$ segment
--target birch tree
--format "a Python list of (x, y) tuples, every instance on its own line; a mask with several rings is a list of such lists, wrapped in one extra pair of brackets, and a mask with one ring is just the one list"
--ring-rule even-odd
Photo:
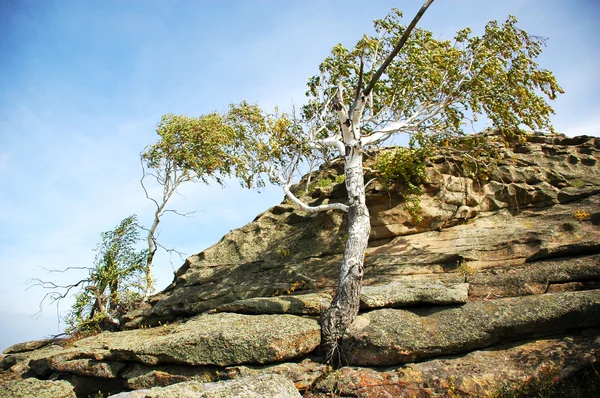
[(87, 276), (75, 283), (63, 285), (33, 277), (28, 282), (29, 287), (38, 286), (51, 291), (45, 294), (40, 304), (40, 313), (45, 300), (49, 300), (51, 304), (56, 303), (58, 314), (60, 301), (70, 296), (72, 290), (79, 289), (74, 296), (75, 301), (66, 317), (67, 333), (90, 332), (106, 329), (118, 329), (120, 325), (120, 318), (126, 311), (135, 307), (145, 290), (143, 274), (145, 269), (147, 252), (136, 247), (140, 239), (136, 216), (132, 215), (122, 220), (114, 229), (101, 233), (101, 241), (95, 248), (96, 253), (94, 264), (89, 267), (69, 267), (63, 270), (47, 270), (54, 273), (62, 273), (74, 270), (87, 270)]
[(549, 117), (553, 112), (545, 98), (553, 100), (562, 91), (551, 72), (540, 68), (534, 59), (540, 55), (545, 40), (531, 36), (516, 26), (518, 20), (511, 15), (502, 25), (495, 21), (487, 23), (482, 37), (472, 36), (469, 28), (458, 31), (453, 41), (435, 39), (432, 32), (414, 27), (433, 0), (425, 3), (407, 28), (400, 23), (402, 13), (395, 9), (384, 19), (375, 21), (376, 37), (364, 37), (350, 50), (338, 44), (319, 67), (319, 74), (309, 80), (308, 103), (304, 108), (304, 119), (318, 121), (313, 137), (317, 143), (337, 151), (344, 159), (348, 202), (347, 206), (349, 231), (336, 294), (331, 306), (321, 317), (322, 343), (330, 355), (335, 355), (340, 340), (358, 312), (360, 291), (364, 269), (363, 261), (370, 231), (369, 214), (365, 201), (365, 190), (363, 174), (363, 155), (366, 147), (378, 145), (398, 134), (407, 134), (419, 146), (434, 145), (449, 136), (465, 134), (464, 125), (483, 117), (506, 135), (516, 134), (524, 128), (535, 130), (552, 129)]
[[(319, 67), (319, 73), (309, 79), (306, 105), (300, 118), (276, 112), (268, 114), (255, 105), (232, 105), (225, 118), (236, 137), (235, 162), (242, 162), (249, 177), (267, 175), (272, 182), (282, 185), (287, 197), (307, 212), (340, 211), (348, 213), (348, 230), (337, 290), (330, 308), (321, 316), (322, 345), (329, 360), (337, 355), (341, 338), (358, 313), (360, 292), (364, 271), (364, 257), (370, 233), (370, 217), (366, 202), (363, 157), (367, 148), (379, 145), (400, 134), (408, 135), (413, 145), (422, 148), (438, 144), (449, 137), (466, 134), (465, 126), (481, 118), (507, 136), (516, 135), (527, 129), (535, 130), (552, 129), (549, 117), (554, 112), (547, 102), (563, 92), (550, 71), (540, 68), (535, 60), (540, 54), (545, 43), (543, 38), (532, 36), (517, 27), (517, 19), (510, 15), (504, 23), (489, 22), (481, 36), (473, 36), (469, 27), (457, 32), (453, 40), (439, 40), (429, 31), (416, 28), (416, 24), (434, 0), (427, 0), (407, 27), (401, 24), (402, 13), (394, 8), (386, 18), (375, 21), (376, 36), (365, 36), (350, 50), (338, 43)], [(313, 207), (305, 203), (290, 190), (298, 165), (320, 153), (332, 153), (343, 158), (348, 197), (345, 203), (329, 203)]]
[[(164, 215), (170, 213), (187, 216), (191, 213), (182, 213), (168, 207), (168, 203), (181, 186), (189, 182), (202, 182), (207, 183), (212, 180), (222, 184), (222, 177), (230, 173), (232, 161), (228, 148), (233, 144), (232, 129), (225, 128), (223, 117), (215, 113), (196, 118), (187, 116), (168, 114), (163, 115), (157, 126), (158, 141), (146, 147), (140, 156), (143, 174), (140, 183), (146, 196), (155, 206), (153, 221), (149, 228), (142, 228), (146, 231), (147, 257), (144, 275), (146, 280), (144, 296), (145, 301), (153, 291), (152, 267), (157, 250), (161, 247), (169, 252), (175, 249), (167, 249), (158, 242), (157, 235), (158, 227)], [(158, 184), (160, 191), (157, 195), (152, 195), (145, 183), (146, 178), (152, 178)], [(176, 146), (178, 141), (194, 142), (194, 146)]]

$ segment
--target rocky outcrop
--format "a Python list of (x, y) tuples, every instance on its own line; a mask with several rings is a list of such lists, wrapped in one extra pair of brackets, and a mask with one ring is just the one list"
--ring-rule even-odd
[[(259, 215), (252, 223), (231, 232), (213, 246), (187, 259), (168, 288), (151, 298), (147, 306), (126, 314), (124, 331), (103, 333), (74, 342), (47, 341), (11, 347), (1, 362), (4, 381), (25, 376), (70, 382), (77, 396), (125, 392), (131, 396), (169, 396), (173, 394), (213, 394), (248, 387), (243, 396), (333, 396), (499, 396), (499, 391), (536, 387), (536, 383), (557, 384), (600, 361), (600, 138), (531, 134), (524, 141), (510, 145), (494, 142), (501, 155), (496, 167), (485, 172), (490, 178), (480, 179), (462, 172), (461, 158), (443, 150), (428, 160), (420, 218), (407, 209), (400, 182), (387, 189), (375, 181), (367, 186), (372, 228), (366, 259), (360, 314), (343, 339), (343, 366), (336, 370), (322, 364), (316, 348), (320, 343), (319, 314), (328, 306), (336, 286), (345, 236), (345, 217), (340, 213), (307, 214), (284, 202)], [(306, 191), (300, 184), (295, 191), (311, 204), (341, 201), (346, 193), (340, 178), (341, 162), (335, 161), (311, 177), (316, 183)], [(295, 389), (280, 393), (260, 383), (272, 380)]]
[(360, 316), (355, 321), (348, 329), (343, 343), (346, 353), (354, 364), (370, 366), (387, 366), (418, 361), (432, 357), (458, 354), (490, 346), (494, 344), (537, 334), (557, 333), (575, 328), (589, 328), (600, 324), (600, 289), (591, 291), (558, 293), (530, 296), (522, 298), (509, 298), (469, 303), (461, 307), (440, 310), (433, 308), (416, 311), (386, 309), (376, 310)]
[(568, 335), (558, 338), (543, 338), (516, 344), (501, 345), (487, 350), (474, 351), (459, 357), (436, 359), (397, 367), (383, 368), (344, 367), (317, 381), (305, 398), (328, 397), (331, 392), (335, 392), (338, 396), (367, 397), (485, 397), (518, 396), (517, 391), (530, 391), (534, 397), (540, 388), (549, 393), (557, 380), (568, 380), (584, 366), (597, 363), (600, 358), (600, 331), (597, 330), (583, 335)]
[[(558, 135), (535, 134), (528, 137), (528, 142), (501, 148), (502, 157), (487, 181), (474, 180), (462, 174), (459, 159), (452, 155), (439, 155), (432, 158), (427, 168), (428, 181), (421, 199), (422, 214), (417, 221), (406, 208), (400, 184), (389, 191), (376, 182), (369, 185), (368, 196), (372, 227), (370, 245), (365, 262), (365, 287), (413, 281), (452, 284), (470, 282), (470, 299), (531, 294), (542, 286), (598, 280), (585, 275), (598, 275), (598, 264), (594, 258), (581, 259), (575, 274), (567, 276), (560, 272), (550, 275), (547, 265), (560, 258), (600, 253), (598, 201), (600, 190), (600, 139), (592, 137), (569, 138)], [(341, 213), (307, 214), (284, 202), (260, 215), (251, 223), (228, 234), (212, 247), (187, 259), (171, 286), (153, 298), (149, 307), (128, 314), (126, 327), (133, 328), (186, 317), (236, 301), (259, 297), (331, 293), (337, 285), (337, 271), (345, 238), (345, 220)], [(336, 176), (343, 171), (338, 160), (312, 177), (314, 181), (327, 181), (329, 186), (313, 188), (303, 199), (313, 204), (335, 202), (343, 199), (346, 191), (342, 183), (335, 183)], [(531, 282), (521, 278), (515, 292), (515, 278), (507, 279), (515, 266), (530, 276)], [(502, 287), (503, 276), (508, 283)]]

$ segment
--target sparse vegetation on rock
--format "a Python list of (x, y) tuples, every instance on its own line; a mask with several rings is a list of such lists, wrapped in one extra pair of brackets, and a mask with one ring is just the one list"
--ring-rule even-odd
[[(571, 156), (600, 156), (600, 140), (592, 137), (579, 138), (576, 145), (562, 135), (528, 134), (516, 155), (512, 146), (504, 143), (497, 148), (501, 155), (487, 182), (476, 181), (457, 173), (451, 153), (437, 152), (425, 160), (428, 182), (422, 187), (423, 220), (417, 225), (404, 206), (402, 196), (376, 182), (369, 187), (367, 201), (374, 218), (365, 265), (365, 280), (359, 316), (345, 336), (342, 351), (347, 365), (338, 369), (326, 367), (315, 349), (320, 343), (319, 315), (326, 309), (336, 286), (344, 242), (327, 232), (342, 228), (345, 220), (334, 213), (309, 214), (284, 204), (273, 207), (239, 230), (234, 230), (209, 249), (188, 258), (170, 287), (150, 299), (146, 307), (127, 313), (123, 319), (129, 331), (103, 333), (70, 341), (44, 341), (13, 346), (1, 362), (3, 379), (18, 378), (25, 373), (43, 379), (56, 376), (72, 383), (76, 396), (149, 388), (190, 381), (200, 384), (269, 374), (289, 378), (304, 397), (351, 396), (432, 396), (452, 393), (457, 396), (521, 396), (538, 388), (557, 392), (592, 391), (597, 380), (592, 377), (600, 359), (600, 234), (597, 211), (600, 192), (600, 163), (561, 162)], [(310, 202), (336, 200), (337, 191), (333, 189), (315, 196), (303, 197)], [(336, 162), (316, 172), (314, 178), (331, 178), (336, 174)], [(590, 215), (582, 223), (573, 217), (576, 209), (588, 209)], [(573, 179), (585, 181), (577, 188), (561, 182)], [(290, 248), (289, 256), (281, 257), (280, 247)]]
[[(196, 118), (164, 117), (161, 140), (152, 148), (175, 156), (176, 164), (199, 176), (236, 175), (246, 187), (263, 184), (268, 177), (282, 184), (289, 200), (269, 209), (202, 252), (189, 256), (165, 291), (149, 297), (141, 306), (120, 315), (118, 329), (76, 339), (46, 341), (10, 347), (0, 362), (4, 391), (32, 388), (58, 388), (78, 397), (117, 394), (121, 396), (299, 396), (310, 397), (353, 396), (517, 396), (536, 389), (559, 391), (583, 372), (596, 371), (600, 352), (600, 139), (586, 136), (569, 138), (557, 133), (524, 132), (517, 127), (548, 128), (551, 109), (545, 101), (561, 92), (552, 74), (534, 63), (544, 42), (517, 28), (513, 16), (503, 24), (489, 23), (482, 37), (473, 37), (468, 29), (457, 32), (456, 45), (435, 39), (430, 32), (416, 29), (413, 34), (399, 23), (401, 12), (396, 11), (376, 23), (380, 38), (365, 37), (351, 50), (338, 44), (309, 83), (309, 99), (302, 120), (276, 112), (267, 115), (257, 106), (242, 102), (221, 115), (214, 113)], [(496, 127), (474, 136), (458, 137), (466, 109), (488, 116)], [(411, 149), (365, 149), (399, 132), (409, 132), (415, 139)], [(299, 162), (310, 154), (330, 160), (292, 186), (291, 179)], [(217, 131), (222, 139), (206, 164), (197, 161), (198, 148)], [(332, 158), (308, 141), (340, 151), (338, 157)], [(120, 290), (109, 283), (105, 295), (119, 297)], [(394, 54), (404, 40), (407, 51)]]

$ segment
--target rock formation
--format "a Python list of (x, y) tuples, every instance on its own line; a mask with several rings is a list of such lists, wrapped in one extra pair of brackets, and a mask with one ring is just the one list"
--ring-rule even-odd
[[(152, 298), (146, 306), (126, 314), (124, 331), (103, 333), (79, 340), (48, 341), (13, 346), (5, 351), (0, 396), (18, 396), (17, 391), (48, 391), (47, 397), (87, 396), (99, 392), (127, 397), (196, 396), (211, 397), (298, 396), (313, 397), (344, 396), (370, 397), (429, 396), (501, 396), (508, 391), (523, 391), (545, 383), (560, 385), (600, 361), (600, 138), (533, 133), (525, 141), (508, 145), (495, 142), (502, 156), (485, 181), (461, 173), (460, 158), (441, 151), (427, 160), (427, 179), (421, 199), (421, 217), (415, 218), (405, 205), (401, 183), (387, 189), (375, 181), (367, 186), (372, 228), (366, 260), (360, 313), (343, 340), (344, 362), (338, 370), (322, 364), (316, 350), (321, 340), (317, 317), (329, 303), (336, 286), (346, 224), (342, 213), (308, 214), (285, 202), (259, 215), (253, 222), (228, 234), (212, 247), (188, 258), (169, 287)], [(313, 175), (313, 181), (326, 181), (302, 194), (313, 204), (344, 200), (345, 188), (336, 178), (343, 168), (336, 160)], [(305, 187), (300, 183), (295, 189), (300, 195)]]

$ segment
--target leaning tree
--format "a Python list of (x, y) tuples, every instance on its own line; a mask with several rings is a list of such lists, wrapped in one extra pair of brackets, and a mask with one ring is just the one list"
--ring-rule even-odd
[[(169, 213), (188, 217), (191, 213), (182, 213), (168, 206), (172, 198), (184, 184), (195, 182), (204, 182), (215, 181), (222, 184), (221, 178), (231, 172), (233, 161), (228, 150), (234, 142), (233, 130), (227, 126), (222, 116), (215, 112), (198, 118), (171, 114), (163, 115), (156, 130), (159, 140), (145, 148), (140, 155), (142, 174), (140, 182), (146, 197), (155, 205), (153, 221), (149, 228), (139, 227), (146, 231), (147, 259), (144, 272), (145, 284), (144, 300), (148, 299), (153, 290), (154, 281), (152, 271), (155, 256), (159, 248), (172, 252), (177, 250), (167, 248), (158, 242), (158, 228), (164, 216)], [(147, 179), (153, 180), (160, 190), (157, 194), (147, 186)], [(179, 141), (192, 142), (195, 145), (176, 146)]]
[[(489, 22), (481, 36), (474, 36), (468, 28), (458, 31), (453, 41), (436, 39), (432, 32), (414, 27), (434, 0), (427, 0), (407, 27), (401, 24), (402, 13), (395, 9), (385, 18), (375, 21), (376, 36), (365, 36), (350, 50), (338, 44), (320, 65), (318, 74), (309, 79), (306, 105), (302, 107), (301, 116), (265, 112), (257, 106), (245, 102), (232, 106), (222, 115), (225, 125), (212, 131), (213, 135), (232, 134), (235, 138), (226, 151), (232, 163), (230, 171), (248, 187), (262, 184), (265, 175), (271, 182), (282, 185), (287, 197), (308, 212), (341, 211), (348, 213), (348, 230), (337, 291), (330, 307), (321, 317), (322, 344), (330, 358), (337, 352), (341, 338), (358, 313), (360, 292), (364, 270), (364, 257), (370, 233), (369, 211), (366, 204), (363, 159), (366, 148), (379, 145), (400, 134), (408, 134), (412, 144), (422, 148), (433, 145), (452, 136), (465, 134), (464, 126), (482, 117), (507, 136), (524, 130), (552, 129), (549, 118), (553, 111), (545, 99), (553, 100), (562, 91), (551, 72), (540, 68), (535, 61), (542, 51), (544, 39), (529, 34), (516, 26), (517, 20), (512, 15), (503, 23)], [(346, 203), (330, 203), (313, 207), (305, 203), (290, 190), (298, 166), (310, 159), (332, 153), (343, 158), (347, 199)], [(180, 133), (181, 140), (171, 143), (178, 148), (188, 148), (192, 151), (197, 142), (187, 140)]]

